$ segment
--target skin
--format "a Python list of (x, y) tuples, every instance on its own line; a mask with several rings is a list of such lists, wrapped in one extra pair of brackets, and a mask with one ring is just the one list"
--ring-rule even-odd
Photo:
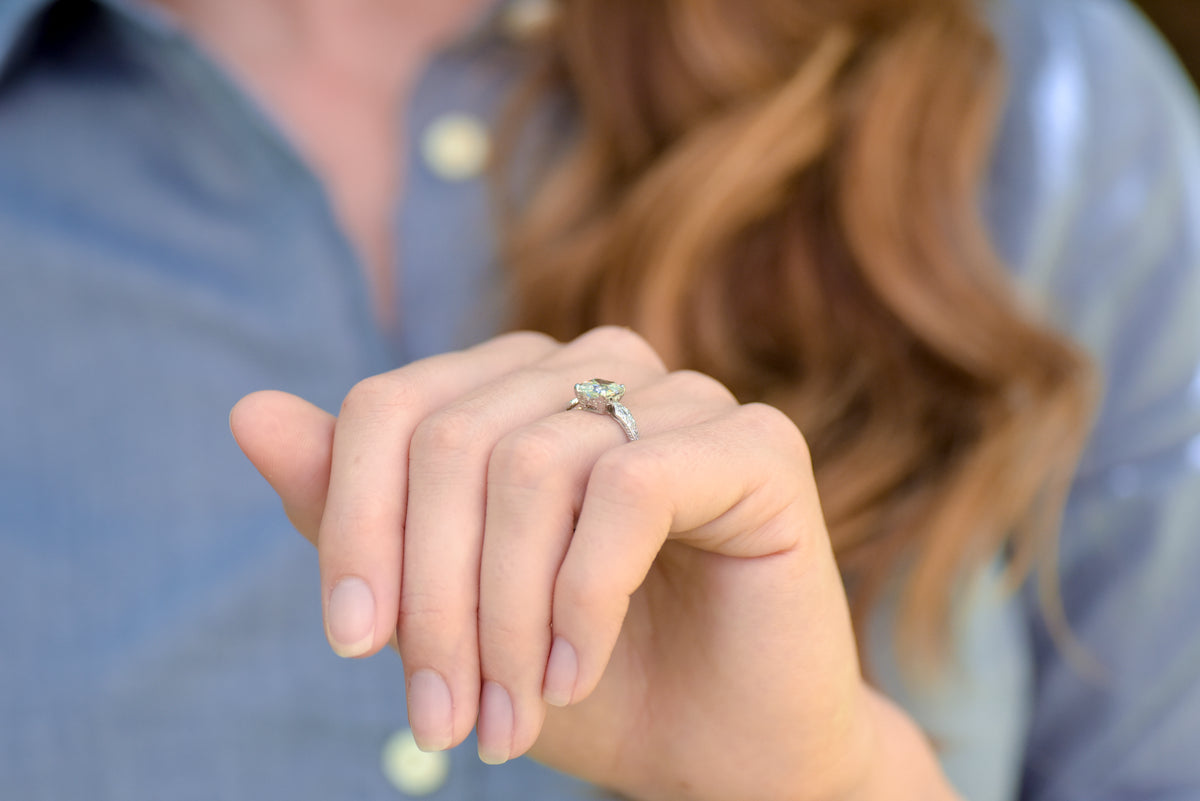
[[(462, 352), (438, 356), (365, 380), (350, 391), (337, 419), (294, 396), (271, 391), (247, 396), (232, 410), (231, 427), (244, 451), (279, 494), (295, 527), (318, 546), (328, 635), (335, 652), (352, 657), (371, 655), (393, 642), (404, 659), (412, 728), (422, 748), (441, 749), (461, 742), (475, 725), (481, 758), (495, 764), (523, 754), (636, 799), (760, 799), (955, 798), (910, 720), (862, 681), (844, 592), (824, 524), (802, 435), (781, 412), (760, 404), (739, 405), (719, 382), (695, 372), (667, 373), (649, 345), (627, 329), (603, 327), (564, 345), (531, 332), (507, 335)], [(574, 381), (594, 374), (622, 376), (643, 437), (632, 444), (608, 417), (564, 408)], [(371, 588), (367, 608), (345, 617), (332, 600), (345, 580)]]
[[(908, 716), (862, 682), (847, 607), (800, 434), (781, 412), (759, 405), (741, 406), (716, 380), (694, 373), (668, 373), (647, 343), (624, 329), (599, 329), (565, 345), (536, 334), (510, 335), (367, 379), (351, 390), (337, 418), (294, 396), (270, 391), (247, 396), (232, 411), (230, 425), (242, 449), (276, 490), (296, 528), (318, 547), (327, 637), (342, 656), (367, 657), (391, 643), (403, 656), (412, 728), (425, 749), (449, 748), (477, 727), (481, 757), (495, 763), (526, 753), (554, 767), (640, 799), (954, 799), (927, 745)], [(481, 10), (482, 0), (158, 0), (266, 107), (324, 183), (337, 217), (361, 258), (382, 326), (393, 322), (394, 273), (389, 222), (403, 174), (403, 116), (412, 82), (428, 58)], [(598, 375), (622, 379), (643, 439), (629, 444), (611, 418), (564, 409), (573, 383)]]
[(487, 0), (148, 0), (166, 9), (268, 112), (324, 185), (337, 220), (357, 252), (374, 298), (377, 321), (386, 328), (395, 323), (394, 297), (397, 282), (392, 221), (406, 170), (404, 158), (405, 111), (414, 82), (433, 53), (454, 38), (483, 10)]

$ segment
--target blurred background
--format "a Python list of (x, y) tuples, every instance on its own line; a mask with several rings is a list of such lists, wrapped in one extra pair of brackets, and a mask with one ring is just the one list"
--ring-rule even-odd
[(1200, 0), (1138, 0), (1138, 3), (1171, 43), (1191, 74), (1194, 81), (1200, 84)]

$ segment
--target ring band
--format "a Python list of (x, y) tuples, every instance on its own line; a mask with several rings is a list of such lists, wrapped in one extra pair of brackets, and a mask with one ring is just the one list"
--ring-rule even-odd
[(579, 408), (596, 413), (609, 415), (619, 424), (629, 441), (639, 440), (639, 429), (630, 410), (619, 401), (624, 397), (625, 386), (605, 379), (595, 378), (589, 381), (575, 384), (575, 398), (567, 405), (567, 410)]

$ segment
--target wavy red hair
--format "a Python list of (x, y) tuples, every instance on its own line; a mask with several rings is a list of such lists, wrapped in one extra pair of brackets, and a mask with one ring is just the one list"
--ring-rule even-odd
[(983, 563), (1005, 552), (1018, 578), (1038, 554), (1051, 564), (1057, 518), (1090, 418), (1092, 373), (1082, 353), (1023, 305), (990, 243), (979, 200), (1003, 89), (1001, 58), (976, 5), (968, 0), (689, 0), (563, 0), (553, 26), (533, 50), (540, 69), (514, 104), (510, 143), (520, 140), (521, 122), (549, 96), (566, 99), (578, 126), (518, 203), (509, 198), (505, 255), (516, 285), (516, 324), (568, 338), (601, 323), (627, 324), (647, 337), (672, 367), (699, 369), (723, 381), (744, 401), (765, 400), (788, 412), (807, 438), (826, 519), (859, 627), (897, 573), (904, 574), (899, 633), (910, 654), (933, 654), (944, 644), (955, 593)]

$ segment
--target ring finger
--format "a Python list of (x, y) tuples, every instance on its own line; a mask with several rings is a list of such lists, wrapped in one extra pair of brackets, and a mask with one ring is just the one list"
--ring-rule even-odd
[[(415, 430), (409, 452), (409, 483), (400, 600), (398, 642), (408, 679), (410, 724), (418, 742), (426, 749), (442, 749), (462, 741), (476, 722), (480, 692), (478, 627), (480, 564), (484, 537), (487, 481), (493, 449), (506, 433), (562, 410), (566, 402), (560, 392), (596, 361), (594, 354), (581, 360), (581, 352), (568, 346), (534, 367), (510, 374), (429, 416)], [(638, 382), (645, 382), (661, 372), (660, 366), (639, 361), (621, 362), (608, 359), (605, 368), (616, 367)], [(608, 420), (619, 436), (621, 430)]]
[[(544, 714), (543, 698), (560, 705), (570, 701), (573, 654), (569, 643), (554, 643), (555, 680), (542, 686), (551, 649), (551, 614), (556, 577), (570, 543), (591, 469), (602, 454), (624, 441), (625, 436), (614, 421), (573, 412), (546, 417), (507, 435), (494, 449), (488, 468), (486, 525), (479, 582), (479, 641), (483, 686), (479, 719), (479, 754), (485, 762), (498, 763), (527, 751), (539, 734)], [(636, 391), (631, 406), (646, 435), (701, 423), (736, 405), (729, 392), (716, 382), (690, 373), (674, 373)]]

